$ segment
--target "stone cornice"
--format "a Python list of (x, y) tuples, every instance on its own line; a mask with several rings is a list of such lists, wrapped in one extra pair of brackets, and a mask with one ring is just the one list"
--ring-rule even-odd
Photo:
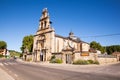
[(51, 30), (46, 31), (42, 31), (42, 30), (37, 31), (37, 34), (33, 36), (35, 36), (42, 35), (48, 33), (53, 32), (55, 31), (51, 29)]
[(49, 16), (42, 18), (38, 21), (42, 21), (49, 18)]

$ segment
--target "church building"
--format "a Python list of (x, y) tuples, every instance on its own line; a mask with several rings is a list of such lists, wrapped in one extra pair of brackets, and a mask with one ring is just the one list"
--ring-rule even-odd
[(65, 63), (71, 63), (76, 60), (79, 59), (81, 59), (82, 54), (84, 53), (89, 55), (89, 53), (90, 45), (87, 43), (81, 40), (79, 39), (81, 38), (76, 37), (73, 32), (70, 32), (68, 35), (68, 37), (66, 37), (56, 34), (54, 29), (51, 25), (52, 21), (51, 23), (50, 18), (47, 8), (44, 8), (42, 12), (42, 15), (39, 21), (39, 27), (35, 35), (34, 35), (33, 52), (33, 61), (38, 61), (43, 62), (50, 61), (50, 60), (53, 55), (57, 58), (62, 60), (64, 64)]

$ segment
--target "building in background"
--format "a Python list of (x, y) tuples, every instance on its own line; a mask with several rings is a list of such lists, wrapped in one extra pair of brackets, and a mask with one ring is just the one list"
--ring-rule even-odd
[(8, 49), (0, 49), (0, 55), (4, 57), (9, 58), (10, 57), (10, 53)]
[(6, 55), (7, 51), (7, 49), (0, 49), (0, 55)]

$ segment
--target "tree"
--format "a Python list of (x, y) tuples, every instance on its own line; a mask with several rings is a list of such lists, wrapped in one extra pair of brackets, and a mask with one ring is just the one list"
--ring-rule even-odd
[(5, 41), (0, 41), (0, 49), (6, 49), (7, 47), (7, 45)]
[(105, 48), (100, 45), (102, 44), (95, 42), (97, 41), (93, 41), (90, 43), (90, 47), (94, 49), (102, 51), (100, 52), (103, 53), (105, 52)]
[(107, 53), (110, 55), (114, 52), (120, 52), (120, 45), (114, 45), (110, 46), (107, 46), (106, 49)]
[(23, 53), (26, 48), (29, 52), (32, 52), (33, 44), (33, 35), (28, 35), (30, 36), (26, 36), (23, 38), (21, 50)]

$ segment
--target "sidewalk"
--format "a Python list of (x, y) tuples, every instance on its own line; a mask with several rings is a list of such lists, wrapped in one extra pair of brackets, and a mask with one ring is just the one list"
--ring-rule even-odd
[(14, 79), (9, 75), (7, 75), (9, 74), (0, 68), (0, 80), (16, 80)]

